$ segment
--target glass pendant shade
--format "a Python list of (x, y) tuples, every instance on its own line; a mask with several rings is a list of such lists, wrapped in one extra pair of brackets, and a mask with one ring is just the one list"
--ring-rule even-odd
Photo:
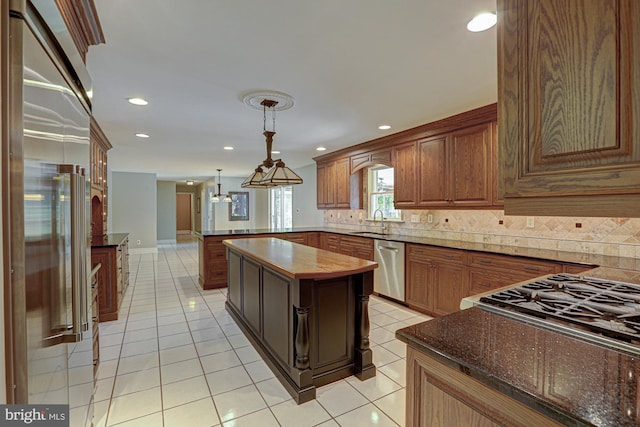
[(269, 186), (273, 186), (290, 185), (300, 184), (304, 181), (298, 175), (289, 168), (285, 166), (284, 162), (278, 160), (275, 165), (265, 176), (259, 183)]
[(221, 202), (225, 202), (228, 203), (232, 201), (229, 195), (228, 194), (223, 196), (221, 193), (221, 181), (220, 174), (222, 170), (223, 169), (217, 169), (218, 173), (218, 180), (217, 184), (218, 190), (216, 194), (212, 196), (211, 201), (213, 203), (218, 203), (220, 202), (220, 198), (223, 197)]
[(261, 184), (261, 180), (262, 181), (266, 175), (260, 166), (255, 169), (254, 173), (244, 180), (240, 187), (245, 188), (265, 188), (265, 185)]

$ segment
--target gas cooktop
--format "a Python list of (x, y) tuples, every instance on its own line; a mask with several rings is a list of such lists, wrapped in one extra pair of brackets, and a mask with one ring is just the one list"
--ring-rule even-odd
[(479, 305), (486, 310), (495, 311), (530, 322), (534, 319), (543, 326), (554, 328), (566, 333), (607, 345), (640, 354), (640, 285), (567, 274), (558, 274), (547, 278), (533, 281), (481, 298)]

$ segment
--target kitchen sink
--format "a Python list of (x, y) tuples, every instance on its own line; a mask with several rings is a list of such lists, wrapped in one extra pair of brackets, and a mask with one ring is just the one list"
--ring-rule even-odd
[(350, 232), (350, 234), (359, 235), (364, 235), (377, 236), (386, 237), (389, 235), (385, 233), (374, 232), (368, 231), (357, 231), (355, 232)]

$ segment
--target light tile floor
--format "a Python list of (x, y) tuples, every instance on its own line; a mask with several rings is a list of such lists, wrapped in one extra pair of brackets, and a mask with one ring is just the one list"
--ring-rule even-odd
[(130, 255), (130, 286), (125, 294), (118, 320), (100, 324), (100, 351), (101, 361), (95, 398), (95, 423), (97, 427), (117, 426), (164, 426), (168, 427), (233, 426), (404, 426), (406, 345), (395, 339), (395, 329), (430, 319), (418, 313), (375, 297), (370, 300), (371, 341), (377, 376), (364, 382), (352, 377), (318, 388), (316, 400), (297, 406), (223, 307), (227, 289), (202, 291), (197, 284), (198, 268), (197, 244), (191, 242), (160, 246), (158, 254)]

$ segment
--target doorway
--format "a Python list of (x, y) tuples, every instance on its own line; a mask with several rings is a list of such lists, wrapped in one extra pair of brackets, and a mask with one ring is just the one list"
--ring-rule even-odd
[(176, 235), (182, 235), (186, 234), (190, 235), (192, 231), (192, 194), (188, 193), (176, 193)]

